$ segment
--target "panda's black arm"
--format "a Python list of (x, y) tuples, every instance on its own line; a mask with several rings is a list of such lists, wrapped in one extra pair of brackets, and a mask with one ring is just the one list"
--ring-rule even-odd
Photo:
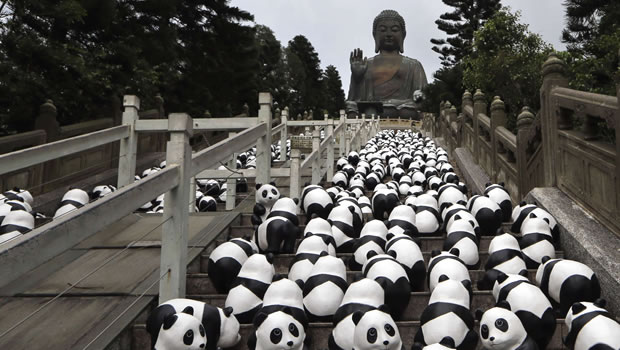
[(262, 204), (258, 203), (256, 203), (253, 209), (253, 213), (260, 216), (265, 214), (266, 213), (266, 209)]

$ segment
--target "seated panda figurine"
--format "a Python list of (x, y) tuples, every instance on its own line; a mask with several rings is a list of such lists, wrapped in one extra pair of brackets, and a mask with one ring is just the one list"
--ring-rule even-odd
[(510, 350), (537, 350), (539, 349), (535, 341), (529, 336), (518, 317), (510, 310), (510, 305), (506, 302), (500, 302), (494, 307), (483, 313), (480, 309), (476, 311), (476, 317), (480, 322), (480, 329), (479, 333), (482, 344), (485, 349)]
[(300, 233), (298, 218), (297, 205), (300, 200), (296, 199), (285, 198), (278, 199), (274, 204), (270, 213), (266, 220), (256, 228), (254, 240), (258, 246), (261, 252), (274, 254), (283, 253), (289, 254), (294, 252), (296, 240)]
[(95, 186), (89, 195), (90, 195), (91, 200), (101, 198), (115, 191), (116, 191), (116, 187), (112, 185), (98, 185), (100, 186)]
[(219, 245), (213, 250), (209, 256), (208, 265), (208, 274), (211, 281), (216, 289), (219, 293), (227, 293), (242, 267), (248, 258), (259, 251), (254, 242), (241, 238), (234, 238)]
[(223, 309), (195, 300), (178, 298), (169, 300), (161, 304), (151, 312), (146, 322), (146, 330), (151, 336), (152, 344), (156, 344), (162, 325), (167, 317), (181, 312), (192, 315), (198, 319), (202, 324), (206, 333), (206, 350), (216, 350), (219, 348), (226, 348), (233, 347), (238, 343), (241, 338), (239, 331), (241, 326), (233, 314), (233, 308), (227, 308)]
[(182, 312), (169, 315), (165, 317), (153, 348), (157, 350), (175, 350), (179, 349), (194, 350), (201, 350), (205, 348), (207, 342), (206, 333), (203, 326), (199, 320), (193, 316), (186, 313)]
[(280, 197), (280, 193), (276, 186), (274, 182), (268, 184), (264, 184), (257, 183), (256, 188), (255, 199), (256, 203), (253, 209), (253, 214), (251, 220), (252, 224), (256, 226), (260, 225), (266, 219), (270, 212), (273, 205)]
[(565, 319), (565, 323), (568, 328), (568, 333), (563, 339), (564, 344), (571, 350), (620, 349), (620, 324), (604, 309), (606, 302), (604, 299), (597, 299), (594, 303), (586, 302), (578, 302), (572, 305), (567, 314)]
[(256, 313), (262, 306), (262, 300), (267, 289), (275, 274), (275, 270), (273, 266), (273, 254), (264, 255), (260, 254), (254, 254), (247, 259), (241, 268), (237, 277), (231, 286), (225, 301), (225, 307), (232, 307), (234, 316), (242, 323), (251, 323)]
[(353, 350), (368, 350), (380, 348), (387, 350), (401, 350), (403, 346), (398, 327), (390, 315), (387, 308), (383, 305), (377, 309), (365, 312), (357, 311), (352, 315), (352, 319), (355, 325), (355, 329), (353, 339)]
[(306, 225), (311, 220), (314, 214), (318, 217), (325, 219), (327, 219), (334, 206), (333, 200), (329, 193), (320, 186), (316, 185), (308, 185), (302, 190), (301, 203), (306, 214)]
[(285, 307), (283, 311), (278, 311), (271, 313), (259, 312), (254, 319), (253, 324), (255, 332), (248, 340), (248, 349), (253, 350), (277, 350), (282, 349), (299, 350), (306, 349), (307, 337), (305, 331), (304, 326), (287, 311), (288, 307)]
[(90, 198), (87, 192), (83, 190), (79, 189), (71, 189), (63, 195), (59, 208), (55, 211), (54, 218), (55, 219), (69, 212), (80, 208), (85, 205), (89, 203)]

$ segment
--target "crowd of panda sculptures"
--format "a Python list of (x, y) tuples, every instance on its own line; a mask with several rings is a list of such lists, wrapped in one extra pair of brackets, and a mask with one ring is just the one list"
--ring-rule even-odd
[[(561, 340), (568, 349), (620, 349), (620, 324), (606, 311), (598, 280), (592, 269), (580, 262), (556, 257), (559, 247), (559, 228), (554, 218), (542, 208), (523, 202), (514, 207), (503, 184), (487, 184), (484, 193), (468, 196), (468, 190), (454, 171), (446, 152), (431, 139), (411, 131), (384, 130), (368, 141), (359, 152), (353, 151), (336, 162), (337, 171), (327, 189), (319, 185), (306, 185), (300, 198), (283, 197), (275, 184), (256, 184), (256, 201), (251, 220), (254, 227), (254, 237), (233, 238), (212, 250), (208, 263), (208, 276), (215, 289), (226, 296), (224, 308), (189, 299), (168, 300), (152, 311), (146, 323), (155, 350), (191, 349), (355, 349), (404, 349), (404, 343), (414, 344), (410, 349), (441, 350), (445, 349), (472, 350), (480, 347), (496, 350), (546, 349), (563, 321), (568, 329)], [(215, 204), (226, 192), (217, 180), (198, 181), (197, 210), (215, 210)], [(416, 318), (420, 320), (415, 334), (399, 333), (398, 321), (410, 318), (412, 292), (431, 292), (427, 305)], [(8, 217), (15, 207), (31, 205), (32, 196), (17, 190), (7, 194), (0, 215)], [(496, 305), (485, 310), (470, 310), (475, 292), (491, 290)], [(332, 323), (329, 339), (311, 339), (310, 326), (315, 322)], [(273, 262), (282, 254), (295, 254), (286, 273), (277, 274)], [(60, 209), (89, 200), (87, 193), (71, 194), (69, 190)], [(429, 256), (423, 253), (423, 240), (431, 238), (442, 240), (443, 250), (433, 250)], [(255, 167), (254, 149), (238, 156), (238, 167)], [(163, 204), (163, 197), (144, 205), (140, 210), (158, 212)], [(241, 323), (253, 326), (247, 342), (241, 343)], [(90, 200), (114, 190), (109, 185), (92, 191)], [(273, 159), (288, 149), (288, 145), (272, 147)], [(484, 238), (488, 243), (488, 252), (479, 249)], [(246, 182), (236, 184), (240, 191), (248, 190)], [(300, 223), (300, 213), (305, 213), (305, 222)], [(473, 273), (483, 265), (484, 273)]]

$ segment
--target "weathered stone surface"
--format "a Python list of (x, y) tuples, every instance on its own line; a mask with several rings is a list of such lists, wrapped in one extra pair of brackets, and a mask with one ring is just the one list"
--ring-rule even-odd
[(560, 227), (560, 239), (562, 248), (565, 253), (566, 258), (579, 261), (587, 265), (594, 270), (601, 284), (602, 297), (606, 299), (608, 309), (616, 318), (620, 313), (620, 241), (614, 233), (610, 231), (593, 218), (589, 213), (557, 188), (534, 188), (526, 197), (527, 203), (534, 203), (546, 210), (555, 217)]
[(486, 183), (490, 182), (490, 179), (487, 173), (477, 164), (470, 151), (465, 148), (456, 148), (453, 153), (454, 160), (455, 160), (458, 167), (461, 171), (464, 178), (463, 180), (468, 186), (471, 192), (480, 194), (484, 192)]

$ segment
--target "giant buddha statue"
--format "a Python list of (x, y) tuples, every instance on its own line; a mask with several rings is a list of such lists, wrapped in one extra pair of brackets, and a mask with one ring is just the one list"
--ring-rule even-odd
[(422, 64), (417, 60), (401, 55), (404, 51), (404, 39), (406, 35), (405, 21), (395, 10), (384, 10), (374, 19), (372, 32), (375, 42), (375, 51), (377, 55), (369, 59), (364, 57), (361, 49), (356, 49), (350, 54), (351, 78), (349, 92), (346, 106), (348, 115), (363, 113), (374, 113), (382, 111), (381, 115), (387, 117), (416, 118), (419, 105), (423, 96), (420, 90), (428, 84)]

